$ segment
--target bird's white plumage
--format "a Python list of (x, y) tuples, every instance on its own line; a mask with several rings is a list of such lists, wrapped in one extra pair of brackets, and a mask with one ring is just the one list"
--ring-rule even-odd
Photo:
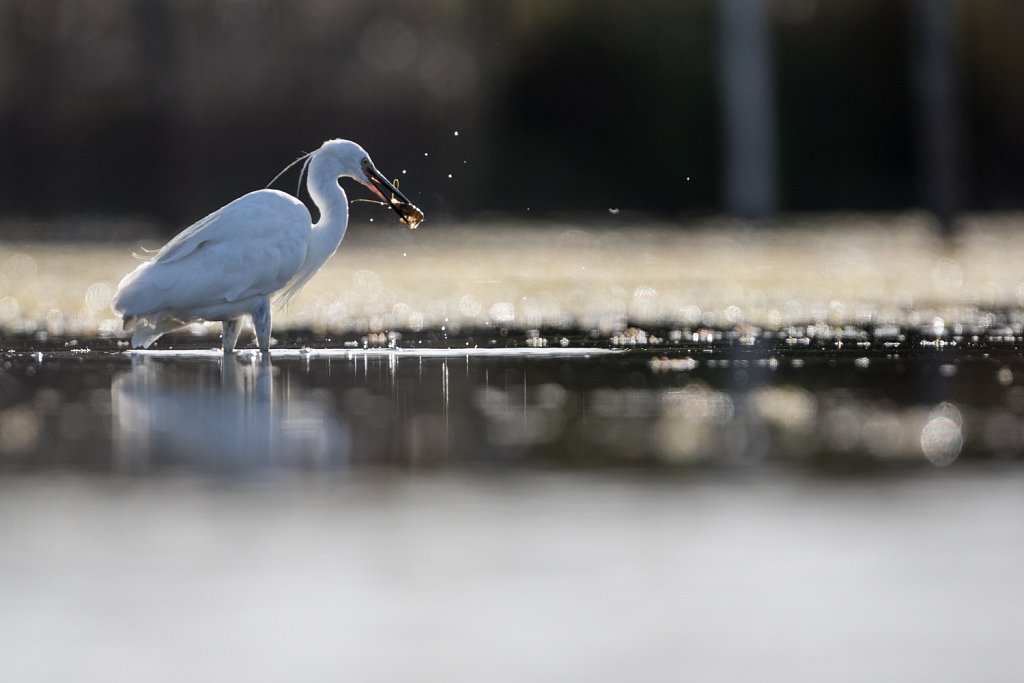
[(371, 164), (363, 148), (349, 141), (330, 140), (308, 157), (309, 173), (306, 185), (322, 216), (314, 226), (308, 208), (296, 198), (275, 190), (259, 190), (242, 196), (182, 231), (148, 260), (123, 278), (113, 298), (112, 308), (124, 318), (126, 331), (133, 331), (132, 347), (147, 347), (162, 334), (197, 320), (224, 321), (224, 350), (232, 350), (242, 318), (249, 316), (254, 322), (262, 351), (268, 349), (270, 328), (270, 301), (274, 296), (292, 296), (335, 252), (347, 228), (347, 198), (336, 180), (347, 175), (368, 184), (362, 165)]
[(311, 223), (308, 209), (293, 197), (275, 190), (260, 190), (243, 196), (191, 226), (166, 245), (149, 261), (140, 265), (121, 281), (114, 302), (114, 309), (130, 315), (163, 311), (180, 311), (221, 306), (230, 318), (245, 314), (249, 310), (232, 311), (232, 304), (256, 296), (265, 296), (286, 286), (302, 265), (306, 252)]

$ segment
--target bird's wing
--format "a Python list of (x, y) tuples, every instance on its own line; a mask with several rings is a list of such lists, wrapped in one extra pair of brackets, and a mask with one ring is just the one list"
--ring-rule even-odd
[(231, 302), (257, 295), (269, 295), (282, 287), (294, 276), (304, 260), (311, 223), (309, 212), (302, 203), (286, 194), (272, 190), (262, 190), (245, 195), (192, 225), (169, 242), (149, 261), (140, 265), (123, 279), (114, 298), (114, 309), (123, 315), (142, 315), (159, 310), (180, 311)]

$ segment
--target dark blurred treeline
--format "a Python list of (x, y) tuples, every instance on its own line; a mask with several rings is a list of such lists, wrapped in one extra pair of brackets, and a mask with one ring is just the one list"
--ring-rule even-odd
[[(433, 219), (606, 212), (611, 208), (663, 217), (723, 210), (723, 127), (718, 45), (721, 14), (715, 0), (546, 0), (402, 2), (387, 0), (0, 0), (0, 213), (41, 218), (86, 214), (130, 214), (152, 218), (171, 229), (261, 185), (288, 162), (330, 137), (347, 137), (364, 144), (384, 172), (396, 177)], [(920, 15), (913, 0), (767, 0), (777, 143), (779, 210), (898, 209), (922, 205), (920, 107), (915, 98), (914, 31)], [(962, 208), (972, 210), (1022, 208), (1024, 198), (1024, 4), (1015, 0), (949, 1), (955, 29), (950, 47), (957, 96), (954, 125)]]

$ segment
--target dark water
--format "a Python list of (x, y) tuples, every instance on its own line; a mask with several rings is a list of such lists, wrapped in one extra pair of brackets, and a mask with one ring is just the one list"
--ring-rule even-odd
[(470, 342), (449, 340), (450, 351), (413, 341), (400, 348), (280, 349), (268, 361), (249, 351), (227, 358), (208, 350), (137, 353), (52, 342), (46, 351), (9, 350), (0, 369), (0, 464), (11, 471), (59, 468), (122, 472), (155, 472), (174, 467), (235, 473), (269, 469), (334, 469), (367, 466), (429, 467), (606, 466), (659, 467), (739, 467), (756, 464), (818, 468), (837, 472), (906, 467), (945, 467), (972, 462), (1018, 463), (1024, 448), (1024, 362), (1013, 347), (911, 347), (907, 352), (881, 348), (825, 349), (715, 343), (638, 347), (524, 346), (464, 350)]

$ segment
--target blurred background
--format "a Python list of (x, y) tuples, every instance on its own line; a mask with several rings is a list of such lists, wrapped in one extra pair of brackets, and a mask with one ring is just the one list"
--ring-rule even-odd
[[(1024, 271), (1024, 4), (1018, 0), (434, 0), (0, 0), (0, 545), (0, 680), (506, 681), (567, 680), (1005, 680), (1024, 667), (1019, 638), (1024, 558)], [(193, 324), (146, 352), (131, 351), (109, 301), (140, 245), (150, 247), (236, 197), (263, 186), (290, 161), (335, 136), (355, 139), (428, 215), (424, 228), (409, 232), (373, 204), (352, 204), (356, 230), (290, 307), (275, 313), (273, 360), (246, 349), (223, 357), (219, 324)], [(275, 186), (294, 192), (294, 171)]]
[[(763, 218), (777, 211), (928, 209), (947, 223), (960, 211), (1020, 209), (1024, 203), (1024, 91), (1024, 5), (1006, 0), (649, 0), (631, 3), (587, 0), (519, 0), (515, 2), (332, 0), (148, 0), (0, 0), (0, 211), (8, 217), (30, 217), (38, 224), (73, 215), (125, 215), (152, 222), (165, 234), (269, 180), (286, 163), (330, 137), (347, 137), (362, 143), (385, 172), (400, 179), (433, 220), (607, 214), (609, 208), (663, 218), (724, 212)], [(7, 234), (25, 223), (7, 220)]]

